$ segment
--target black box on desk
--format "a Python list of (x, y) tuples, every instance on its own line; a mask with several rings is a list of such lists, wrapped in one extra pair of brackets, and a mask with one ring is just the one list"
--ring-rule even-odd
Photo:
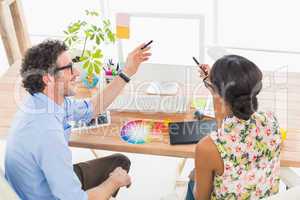
[(169, 128), (170, 144), (174, 145), (175, 144), (194, 144), (198, 142), (201, 139), (212, 132), (217, 130), (217, 125), (215, 120), (201, 120), (199, 121), (176, 122), (173, 122), (169, 123)]

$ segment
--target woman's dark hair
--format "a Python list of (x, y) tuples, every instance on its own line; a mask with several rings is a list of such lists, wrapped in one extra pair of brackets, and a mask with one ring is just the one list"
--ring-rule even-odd
[(56, 67), (56, 62), (59, 55), (68, 49), (64, 42), (57, 40), (47, 40), (35, 46), (34, 46), (27, 50), (23, 59), (20, 72), (21, 73), (23, 86), (31, 95), (38, 92), (42, 92), (44, 90), (45, 84), (42, 79), (42, 77), (44, 74), (49, 72)]
[(258, 107), (258, 103), (256, 95), (259, 93), (262, 87), (262, 73), (258, 67), (254, 63), (247, 59), (241, 56), (235, 55), (227, 55), (217, 60), (214, 64), (211, 70), (210, 75), (210, 80), (217, 92), (230, 106), (234, 116), (244, 120), (248, 120), (252, 114), (256, 111)]

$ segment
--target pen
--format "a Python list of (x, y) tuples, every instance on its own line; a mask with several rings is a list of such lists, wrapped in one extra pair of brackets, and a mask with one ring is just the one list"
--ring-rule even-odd
[(200, 68), (203, 72), (206, 77), (208, 74), (204, 68), (203, 69), (203, 65), (201, 65), (195, 57), (192, 57), (194, 61)]
[(117, 63), (116, 71), (118, 72), (119, 70), (119, 63)]
[(151, 41), (150, 41), (145, 45), (140, 49), (142, 50), (148, 47), (153, 41), (152, 39)]
[(192, 57), (194, 61), (197, 65), (201, 65), (200, 64), (196, 58), (194, 57)]

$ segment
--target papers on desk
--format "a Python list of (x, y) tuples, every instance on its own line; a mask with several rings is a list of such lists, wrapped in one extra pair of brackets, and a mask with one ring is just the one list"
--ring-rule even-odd
[(110, 113), (111, 112), (107, 111), (98, 116), (97, 118), (93, 118), (90, 122), (86, 123), (81, 121), (74, 121), (68, 122), (70, 125), (72, 130), (80, 130), (91, 129), (100, 127), (110, 125), (111, 123), (111, 118)]
[(206, 97), (197, 97), (193, 99), (192, 103), (192, 107), (202, 112), (205, 116), (214, 117), (215, 117), (213, 101), (213, 97), (210, 95)]

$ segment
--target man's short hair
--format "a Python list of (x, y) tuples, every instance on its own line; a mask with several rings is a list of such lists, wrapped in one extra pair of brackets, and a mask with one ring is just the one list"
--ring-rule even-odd
[(20, 71), (22, 78), (23, 87), (32, 95), (35, 93), (41, 92), (44, 90), (45, 84), (43, 81), (42, 76), (50, 71), (55, 68), (58, 56), (63, 52), (68, 50), (68, 48), (64, 42), (57, 40), (47, 40), (34, 46), (27, 50), (23, 59)]

